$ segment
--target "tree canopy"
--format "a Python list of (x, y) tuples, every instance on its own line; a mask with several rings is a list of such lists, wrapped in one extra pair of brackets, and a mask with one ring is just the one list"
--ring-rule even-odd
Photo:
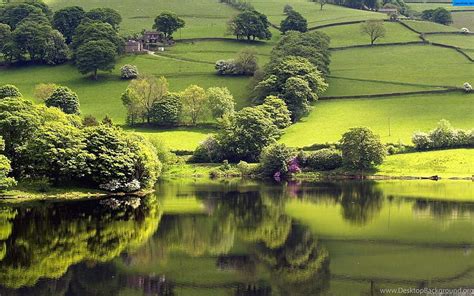
[(287, 13), (287, 17), (283, 20), (281, 21), (280, 26), (280, 31), (284, 33), (288, 31), (293, 31), (306, 32), (307, 30), (307, 21), (299, 12), (292, 10), (288, 12)]
[(97, 80), (98, 74), (98, 70), (107, 71), (111, 71), (115, 67), (116, 57), (116, 48), (114, 44), (106, 40), (101, 40), (99, 41), (89, 41), (78, 48), (76, 54), (76, 65), (79, 71), (83, 74), (87, 74), (92, 73), (92, 77)]
[(269, 29), (270, 24), (266, 16), (254, 10), (246, 10), (231, 19), (228, 24), (228, 30), (230, 34), (235, 35), (237, 39), (241, 39), (245, 38), (248, 40), (262, 39), (267, 40), (271, 39), (272, 34)]
[(174, 32), (175, 32), (179, 29), (184, 27), (185, 25), (185, 21), (179, 17), (174, 13), (170, 12), (163, 12), (155, 18), (153, 28), (158, 30), (164, 33), (166, 38), (170, 38)]

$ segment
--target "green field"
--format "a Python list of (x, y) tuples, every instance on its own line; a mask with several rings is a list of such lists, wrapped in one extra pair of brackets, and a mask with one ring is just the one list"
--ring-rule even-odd
[(252, 0), (248, 1), (260, 12), (264, 12), (272, 23), (279, 26), (281, 21), (286, 17), (283, 12), (283, 9), (286, 4), (290, 4), (293, 8), (304, 16), (308, 21), (308, 27), (312, 27), (335, 23), (373, 19), (383, 19), (387, 18), (387, 14), (346, 8), (341, 6), (332, 5), (328, 4), (324, 6), (323, 10), (320, 10), (319, 4), (305, 0)]
[(395, 176), (431, 176), (436, 175), (447, 178), (448, 177), (472, 177), (474, 174), (474, 149), (456, 149), (452, 150), (448, 150), (413, 153), (394, 155), (387, 157), (383, 164), (379, 166), (377, 174)]
[[(351, 25), (346, 25), (336, 26), (319, 29), (321, 31), (327, 34), (331, 37), (331, 47), (341, 47), (355, 45), (371, 44), (369, 36), (360, 32), (360, 24), (353, 24)], [(385, 22), (384, 26), (386, 30), (386, 37), (377, 40), (375, 44), (386, 43), (406, 42), (415, 41), (421, 41), (417, 34), (397, 23)]]
[(459, 29), (451, 26), (446, 26), (441, 24), (433, 23), (435, 22), (422, 21), (408, 20), (404, 20), (403, 22), (415, 30), (423, 33), (434, 32), (455, 32), (459, 31)]
[(458, 28), (468, 28), (472, 31), (474, 31), (474, 11), (470, 11), (468, 12), (457, 12), (452, 14), (453, 22), (453, 26), (457, 27)]
[(121, 25), (121, 34), (137, 33), (145, 29), (151, 30), (154, 19), (158, 14), (164, 11), (172, 11), (176, 13), (185, 20), (186, 24), (185, 28), (175, 34), (175, 38), (216, 37), (224, 37), (226, 30), (226, 24), (229, 18), (237, 12), (229, 6), (221, 4), (214, 0), (175, 0), (171, 1), (163, 0), (157, 0), (153, 1), (145, 0), (76, 0), (73, 2), (66, 0), (45, 0), (54, 10), (72, 5), (77, 5), (82, 7), (87, 10), (99, 7), (110, 7), (116, 9), (122, 15), (123, 21)]
[(437, 35), (428, 35), (427, 38), (429, 41), (454, 46), (462, 49), (463, 51), (474, 59), (474, 35), (461, 35), (455, 34), (457, 35), (451, 34), (441, 35), (435, 34)]
[(407, 3), (408, 7), (413, 10), (420, 12), (430, 9), (435, 9), (441, 7), (446, 9), (447, 10), (453, 10), (462, 9), (459, 7), (454, 6), (450, 3)]
[(397, 143), (399, 140), (406, 144), (411, 143), (411, 136), (416, 131), (426, 131), (434, 128), (440, 119), (448, 119), (455, 127), (469, 129), (474, 126), (474, 104), (472, 104), (473, 96), (459, 93), (431, 95), (419, 95), (389, 98), (359, 99), (348, 99), (320, 101), (314, 105), (314, 109), (308, 117), (304, 118), (299, 122), (287, 128), (280, 142), (295, 147), (303, 147), (318, 143), (334, 142), (338, 141), (343, 133), (353, 126), (368, 126), (376, 133), (380, 135), (383, 142)]

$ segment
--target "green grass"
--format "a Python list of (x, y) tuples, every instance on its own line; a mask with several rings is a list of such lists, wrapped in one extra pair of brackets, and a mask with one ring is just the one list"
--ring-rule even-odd
[(320, 9), (319, 4), (305, 0), (252, 0), (248, 1), (259, 11), (267, 15), (270, 22), (279, 26), (281, 21), (286, 17), (283, 13), (283, 9), (286, 4), (290, 4), (293, 8), (304, 16), (308, 21), (308, 27), (311, 27), (341, 22), (365, 20), (370, 19), (383, 19), (388, 18), (386, 14), (360, 10), (352, 9), (340, 6), (327, 4), (321, 11)]
[[(386, 81), (426, 85), (449, 86), (461, 87), (464, 82), (471, 81), (474, 74), (474, 68), (472, 63), (459, 53), (451, 49), (425, 45), (406, 45), (408, 46), (364, 48), (359, 48), (335, 51), (332, 55), (331, 76)], [(347, 87), (351, 87), (349, 82)]]
[(465, 53), (469, 55), (474, 59), (474, 36), (470, 35), (457, 35), (451, 34), (441, 35), (437, 34), (435, 35), (427, 35), (427, 39), (432, 42), (434, 42), (449, 45), (461, 48)]
[(234, 9), (215, 0), (157, 0), (153, 1), (145, 0), (122, 0), (118, 1), (110, 0), (74, 0), (73, 2), (66, 0), (47, 0), (46, 3), (50, 5), (54, 10), (68, 6), (75, 5), (81, 6), (86, 10), (99, 7), (110, 7), (115, 9), (122, 15), (123, 21), (120, 28), (122, 34), (137, 33), (144, 29), (151, 30), (154, 19), (158, 14), (164, 11), (171, 11), (176, 13), (185, 20), (186, 26), (182, 30), (175, 33), (175, 39), (185, 38), (208, 37), (224, 37), (226, 30), (226, 23), (231, 16), (238, 12)]
[(445, 178), (452, 177), (472, 177), (474, 174), (474, 149), (456, 149), (452, 150), (448, 150), (424, 152), (403, 154), (388, 156), (382, 165), (381, 164), (378, 168), (377, 174), (381, 175), (402, 176), (430, 176), (437, 175)]
[[(355, 45), (359, 45), (370, 44), (370, 39), (368, 35), (361, 33), (360, 28), (361, 24), (353, 24), (349, 25), (345, 25), (324, 28), (319, 31), (321, 31), (327, 34), (331, 37), (330, 47), (341, 47)], [(385, 22), (384, 26), (386, 30), (386, 37), (376, 40), (376, 44), (417, 41), (421, 41), (417, 34), (397, 23), (389, 22)]]
[(442, 25), (443, 24), (439, 24), (432, 22), (424, 21), (404, 20), (403, 22), (414, 29), (418, 31), (423, 33), (432, 32), (455, 32), (459, 31), (459, 29), (455, 27)]
[(460, 12), (452, 13), (453, 22), (453, 26), (457, 27), (458, 28), (468, 28), (472, 31), (474, 31), (474, 11), (470, 11), (468, 12)]
[[(330, 100), (317, 102), (309, 116), (286, 129), (281, 141), (289, 146), (298, 147), (308, 146), (317, 143), (334, 142), (338, 141), (343, 133), (353, 126), (366, 126), (371, 128), (375, 133), (380, 135), (383, 142), (397, 143), (400, 139), (403, 143), (410, 143), (413, 132), (419, 130), (426, 131), (434, 128), (440, 119), (447, 119), (456, 127), (469, 129), (474, 126), (474, 104), (472, 104), (473, 96), (460, 93), (432, 95), (418, 95), (395, 98), (353, 99)], [(389, 135), (389, 119), (391, 135)]]
[(445, 8), (445, 9), (450, 11), (453, 10), (462, 9), (462, 8), (454, 6), (450, 3), (407, 3), (410, 9), (415, 10), (413, 11), (421, 12), (425, 10), (431, 9), (435, 9), (440, 7)]

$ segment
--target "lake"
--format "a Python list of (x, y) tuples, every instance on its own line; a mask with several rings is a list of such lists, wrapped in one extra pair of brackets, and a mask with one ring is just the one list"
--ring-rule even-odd
[(445, 288), (454, 289), (474, 287), (474, 181), (416, 181), (330, 182), (308, 183), (304, 182), (266, 183), (249, 180), (220, 181), (203, 179), (177, 179), (159, 182), (156, 193), (145, 197), (120, 197), (95, 200), (6, 203), (0, 204), (0, 295), (287, 295), (384, 295), (382, 289), (394, 289), (400, 293), (404, 289)]

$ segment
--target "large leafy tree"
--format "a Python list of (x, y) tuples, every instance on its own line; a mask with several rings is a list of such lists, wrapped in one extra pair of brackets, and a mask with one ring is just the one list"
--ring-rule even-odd
[(170, 38), (174, 32), (181, 28), (185, 27), (185, 21), (179, 17), (174, 13), (170, 12), (163, 12), (155, 18), (153, 28), (160, 31), (164, 33), (166, 38)]
[(19, 53), (27, 53), (32, 61), (42, 61), (50, 37), (52, 33), (52, 29), (49, 23), (41, 22), (36, 22), (32, 20), (25, 20), (20, 23), (13, 32), (12, 37), (14, 43)]
[(231, 19), (228, 24), (228, 31), (239, 39), (247, 38), (247, 40), (264, 39), (269, 40), (272, 35), (269, 29), (270, 24), (266, 16), (254, 10), (246, 10)]
[(358, 127), (356, 128), (352, 128), (343, 135), (340, 141), (343, 159), (343, 163), (348, 167), (353, 169), (364, 170), (370, 169), (374, 166), (382, 163), (386, 154), (385, 147), (381, 142), (379, 136), (374, 134), (369, 128), (363, 127)]
[(79, 100), (77, 94), (67, 87), (57, 87), (52, 93), (45, 101), (46, 106), (51, 107), (57, 107), (61, 109), (64, 113), (69, 114), (80, 114), (79, 105)]
[(53, 19), (52, 23), (54, 27), (63, 34), (66, 39), (67, 43), (71, 43), (77, 27), (79, 26), (85, 15), (85, 11), (81, 7), (77, 6), (72, 6), (70, 7), (66, 7), (59, 10), (54, 13)]
[(155, 124), (169, 126), (178, 124), (181, 116), (182, 108), (181, 95), (177, 93), (169, 93), (160, 100), (153, 103), (152, 108), (150, 112), (151, 121)]
[(361, 24), (360, 29), (362, 34), (365, 34), (369, 36), (371, 45), (373, 45), (377, 39), (385, 37), (386, 32), (383, 21), (379, 20), (368, 20)]
[(12, 3), (2, 7), (0, 7), (0, 23), (8, 24), (14, 30), (18, 24), (22, 21), (29, 16), (34, 14), (39, 15), (44, 15), (43, 11), (39, 8), (29, 3), (17, 2), (19, 3)]
[(11, 41), (11, 34), (12, 34), (10, 26), (6, 24), (0, 23), (0, 53), (3, 53), (5, 45), (6, 44)]
[(316, 101), (319, 95), (326, 90), (327, 84), (318, 69), (305, 58), (290, 56), (274, 64), (271, 68), (267, 69), (266, 77), (255, 87), (262, 99), (270, 95), (274, 95), (283, 99), (291, 112), (292, 119), (296, 121), (309, 111), (310, 103)]
[(66, 43), (64, 36), (57, 30), (52, 30), (46, 42), (42, 59), (46, 64), (53, 65), (60, 64), (66, 62), (69, 56), (69, 49)]
[(234, 98), (230, 92), (226, 87), (210, 87), (206, 92), (208, 99), (208, 106), (214, 118), (219, 119), (234, 114), (235, 106)]
[(71, 45), (74, 55), (79, 47), (90, 41), (107, 41), (111, 42), (114, 46), (117, 53), (119, 53), (122, 51), (124, 43), (122, 39), (111, 25), (107, 23), (92, 21), (83, 21), (76, 29), (76, 33), (73, 37)]
[[(11, 163), (8, 158), (4, 155), (0, 153), (0, 191), (4, 190), (14, 185), (16, 185), (16, 182), (14, 178), (8, 177), (9, 174), (11, 170)], [(0, 135), (0, 152), (3, 152), (5, 148), (5, 143), (2, 137)]]
[(115, 30), (118, 30), (119, 28), (120, 23), (122, 22), (122, 18), (120, 14), (115, 10), (111, 8), (95, 8), (86, 13), (85, 16), (86, 17), (92, 20), (97, 21), (98, 21), (110, 24)]
[(82, 45), (77, 49), (76, 56), (76, 65), (79, 71), (84, 74), (92, 73), (92, 77), (96, 80), (98, 76), (98, 70), (107, 71), (111, 71), (115, 67), (116, 59), (116, 48), (114, 44), (106, 40), (100, 41), (90, 41)]
[(285, 19), (281, 21), (280, 28), (281, 32), (285, 33), (290, 30), (293, 31), (306, 32), (307, 30), (307, 21), (300, 13), (293, 10), (292, 10), (287, 13), (287, 17)]
[(191, 85), (185, 89), (181, 95), (182, 96), (183, 110), (183, 114), (194, 126), (201, 119), (203, 119), (207, 113), (208, 98), (204, 89), (196, 85)]

